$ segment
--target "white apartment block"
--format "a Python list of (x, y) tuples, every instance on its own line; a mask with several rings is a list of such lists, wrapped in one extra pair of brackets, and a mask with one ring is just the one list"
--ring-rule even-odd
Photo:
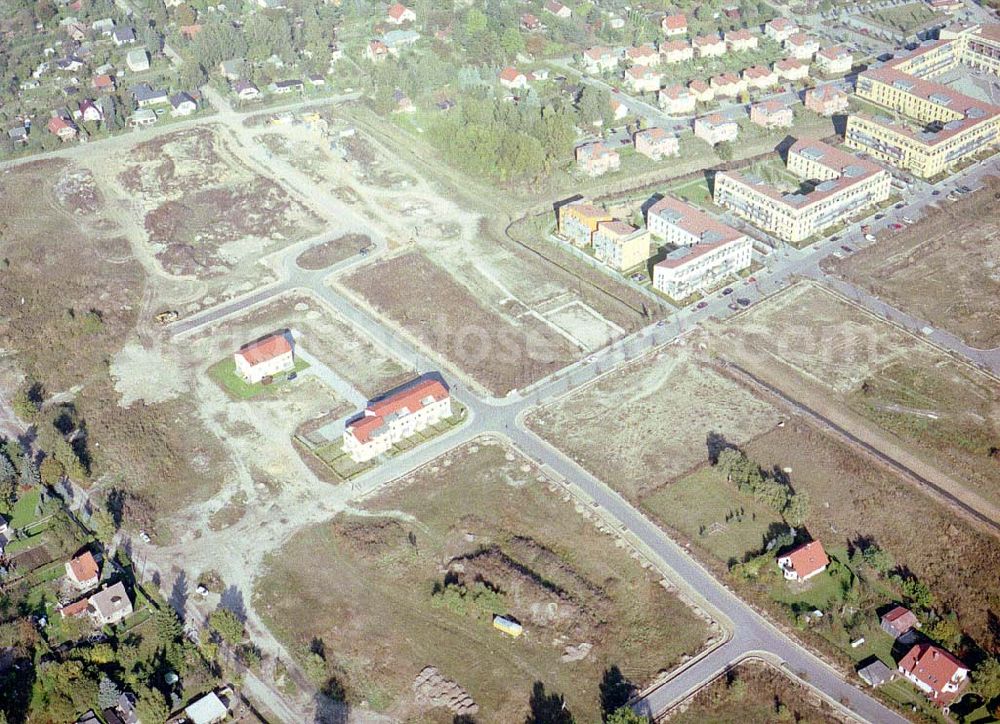
[(357, 463), (365, 462), (387, 452), (397, 443), (451, 416), (452, 412), (450, 394), (440, 381), (427, 378), (391, 396), (370, 404), (360, 416), (347, 424), (343, 436), (343, 448)]

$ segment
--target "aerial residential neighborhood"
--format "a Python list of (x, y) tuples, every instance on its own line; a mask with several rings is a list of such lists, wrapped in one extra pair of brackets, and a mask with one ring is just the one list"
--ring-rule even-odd
[(983, 724), (1000, 720), (1000, 10), (997, 0), (639, 0), (468, 2), (294, 0), (10, 0), (0, 3), (0, 722), (96, 724), (331, 722), (661, 723), (744, 722)]

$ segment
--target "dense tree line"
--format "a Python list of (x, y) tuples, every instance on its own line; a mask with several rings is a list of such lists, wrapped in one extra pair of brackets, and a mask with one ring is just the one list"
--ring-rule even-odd
[(809, 511), (809, 501), (807, 492), (794, 492), (786, 478), (777, 472), (767, 473), (759, 465), (751, 460), (741, 451), (735, 448), (727, 448), (719, 453), (716, 466), (740, 492), (750, 495), (759, 502), (768, 506), (783, 516), (788, 523), (794, 526), (803, 525)]

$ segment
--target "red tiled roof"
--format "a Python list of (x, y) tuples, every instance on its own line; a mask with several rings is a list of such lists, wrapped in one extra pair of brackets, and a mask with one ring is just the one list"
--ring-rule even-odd
[(685, 14), (675, 14), (671, 15), (665, 16), (662, 22), (663, 27), (672, 30), (676, 30), (688, 27)]
[(735, 41), (742, 41), (751, 39), (753, 37), (749, 30), (745, 29), (739, 29), (741, 30), (732, 31), (725, 33), (725, 40), (730, 42)]
[(688, 87), (692, 90), (699, 93), (703, 92), (709, 89), (709, 85), (704, 80), (696, 79), (689, 82)]
[(807, 65), (802, 61), (798, 59), (789, 57), (775, 62), (775, 67), (780, 70), (787, 70), (796, 69)]
[(389, 17), (397, 20), (401, 18), (405, 12), (409, 9), (400, 3), (397, 3), (389, 8), (388, 13)]
[(823, 49), (818, 52), (818, 56), (831, 60), (835, 60), (839, 58), (850, 54), (846, 47), (839, 45), (835, 45)]
[(968, 669), (961, 661), (945, 650), (928, 643), (921, 643), (912, 647), (899, 663), (899, 668), (914, 675), (917, 679), (928, 685), (939, 695), (943, 694), (943, 687), (953, 679), (960, 669)]
[(897, 630), (904, 631), (919, 625), (918, 621), (914, 613), (908, 609), (902, 606), (896, 606), (882, 617), (882, 621), (890, 624)]
[(525, 75), (514, 67), (510, 66), (502, 70), (499, 76), (501, 80), (512, 82), (516, 81), (519, 76)]
[(90, 600), (86, 599), (87, 598), (63, 606), (60, 610), (60, 614), (63, 618), (76, 616), (80, 615), (86, 611)]
[(828, 565), (829, 560), (820, 541), (812, 541), (791, 551), (783, 556), (789, 558), (790, 566), (800, 578), (804, 578)]
[(260, 364), (292, 351), (291, 345), (284, 334), (275, 334), (251, 343), (243, 347), (236, 353), (252, 366)]
[(793, 27), (797, 27), (795, 23), (788, 19), (783, 17), (779, 17), (772, 20), (767, 25), (779, 31)]
[(95, 578), (99, 572), (98, 565), (91, 552), (87, 551), (82, 554), (70, 560), (70, 567), (75, 578), (79, 581), (86, 581)]
[(812, 38), (808, 34), (801, 32), (797, 32), (788, 37), (786, 42), (792, 45), (804, 45), (807, 43), (814, 42)]
[(690, 47), (686, 41), (680, 40), (672, 40), (667, 42), (660, 44), (660, 50), (661, 54), (672, 52), (682, 51)]
[(720, 44), (724, 41), (717, 35), (703, 35), (701, 36), (697, 36), (692, 43), (697, 46)]
[(422, 381), (391, 396), (370, 404), (365, 412), (365, 416), (351, 423), (346, 426), (356, 439), (363, 444), (368, 442), (373, 432), (384, 424), (385, 418), (395, 413), (405, 410), (411, 414), (423, 408), (425, 399), (431, 397), (434, 403), (449, 397), (449, 393), (442, 383), (437, 380), (430, 379)]

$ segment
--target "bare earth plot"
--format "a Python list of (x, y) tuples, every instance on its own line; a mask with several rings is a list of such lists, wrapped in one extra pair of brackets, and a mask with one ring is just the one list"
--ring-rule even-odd
[(173, 276), (191, 276), (203, 279), (224, 275), (255, 261), (260, 255), (318, 233), (321, 221), (272, 180), (259, 175), (243, 164), (216, 128), (208, 126), (167, 135), (137, 146), (118, 168), (115, 181), (123, 196), (138, 203), (149, 244), (163, 269)]
[(513, 304), (502, 307), (485, 305), (473, 291), (460, 284), (443, 269), (418, 252), (411, 252), (364, 267), (347, 278), (344, 282), (362, 296), (382, 314), (400, 325), (428, 346), (448, 359), (494, 394), (503, 395), (559, 369), (574, 360), (582, 352), (570, 340), (520, 306)]
[[(342, 683), (351, 706), (372, 708), (406, 720), (451, 721), (450, 712), (414, 698), (412, 684), (421, 670), (430, 665), (467, 692), (480, 708), (476, 720), (502, 722), (524, 720), (534, 682), (542, 682), (547, 693), (560, 693), (579, 722), (599, 719), (599, 685), (605, 669), (617, 664), (626, 678), (639, 686), (704, 645), (707, 625), (582, 514), (567, 497), (539, 482), (539, 472), (516, 452), (496, 442), (480, 439), (445, 455), (366, 504), (363, 509), (301, 533), (270, 559), (256, 589), (255, 606), (290, 650), (306, 651), (311, 641), (325, 650), (329, 675)], [(524, 625), (524, 635), (512, 639), (492, 627), (494, 613), (511, 615)]]
[(686, 347), (672, 346), (652, 357), (645, 357), (624, 369), (601, 377), (598, 381), (542, 409), (527, 420), (531, 428), (579, 462), (592, 473), (635, 501), (664, 483), (708, 459), (707, 439), (710, 433), (718, 433), (731, 443), (740, 444), (770, 429), (780, 419), (774, 408), (710, 367), (708, 358)]
[(0, 311), (0, 347), (11, 352), (1, 364), (6, 384), (17, 384), (24, 373), (41, 383), (49, 396), (64, 392), (63, 401), (73, 403), (86, 425), (93, 475), (113, 474), (141, 500), (140, 508), (167, 512), (217, 490), (223, 455), (217, 441), (205, 431), (190, 399), (177, 397), (140, 402), (121, 396), (106, 363), (132, 335), (142, 306), (146, 274), (135, 258), (115, 213), (115, 204), (102, 193), (91, 171), (55, 160), (24, 165), (0, 176), (0, 258), (8, 259), (9, 269), (0, 272)]
[(879, 243), (844, 259), (830, 261), (831, 270), (903, 310), (957, 335), (974, 348), (988, 349), (1000, 346), (1000, 217), (996, 211), (997, 201), (995, 196), (1000, 190), (1000, 179), (993, 178), (983, 190), (952, 204), (947, 204), (927, 218), (894, 234), (881, 238)]
[(955, 494), (961, 494), (984, 513), (994, 516), (1000, 499), (1000, 460), (991, 452), (1000, 446), (1000, 386), (992, 377), (958, 361), (917, 336), (906, 333), (813, 283), (801, 283), (757, 306), (721, 330), (713, 344), (723, 356), (811, 407)]
[(734, 670), (710, 683), (666, 718), (673, 724), (699, 724), (732, 721), (737, 711), (739, 721), (748, 724), (769, 724), (776, 721), (793, 721), (803, 724), (832, 724), (847, 721), (830, 706), (805, 687), (789, 679), (774, 668), (759, 661), (747, 661), (737, 666)]

